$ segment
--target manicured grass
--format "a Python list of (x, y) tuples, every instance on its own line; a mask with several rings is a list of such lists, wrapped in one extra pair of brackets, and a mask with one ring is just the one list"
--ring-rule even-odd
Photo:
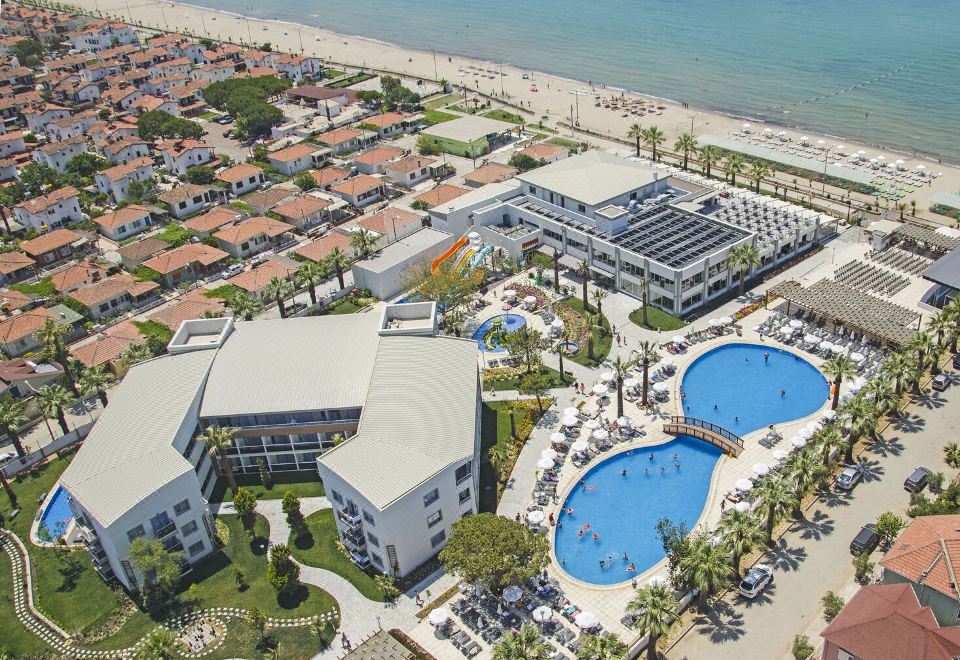
[[(485, 380), (483, 384), (483, 389), (488, 392), (492, 388), (497, 391), (512, 390), (518, 390), (520, 381), (526, 374), (523, 372), (517, 376), (511, 378), (492, 380)], [(568, 386), (572, 385), (574, 379), (568, 376), (565, 382), (561, 379), (560, 372), (544, 365), (540, 365), (538, 372), (547, 376), (550, 380), (549, 388), (554, 388)], [(569, 359), (565, 356), (565, 360)]]
[(520, 115), (501, 109), (494, 109), (484, 114), (483, 116), (489, 118), (510, 123), (522, 125), (526, 123), (526, 120)]
[(346, 87), (366, 81), (376, 77), (375, 75), (368, 73), (359, 73), (340, 79), (335, 82), (327, 84), (326, 87), (337, 89)]
[[(564, 358), (585, 366), (596, 367), (603, 363), (609, 354), (613, 340), (609, 320), (602, 315), (601, 322), (603, 330), (596, 328), (591, 330), (594, 347), (594, 358), (590, 359), (586, 342), (581, 342), (579, 353)], [(579, 296), (574, 296), (561, 303), (571, 308), (580, 314), (584, 314), (583, 304)], [(591, 314), (595, 311), (591, 306)]]
[[(480, 512), (495, 512), (499, 501), (503, 486), (499, 481), (495, 470), (489, 459), (490, 448), (499, 446), (507, 450), (508, 460), (503, 472), (509, 474), (520, 451), (514, 451), (515, 440), (511, 437), (510, 408), (514, 408), (514, 420), (518, 433), (522, 432), (530, 415), (538, 415), (535, 402), (528, 406), (525, 402), (506, 401), (502, 402), (484, 402), (481, 411), (481, 443), (478, 505)], [(546, 399), (543, 403), (545, 411), (553, 403), (552, 399)]]
[(433, 125), (456, 119), (460, 116), (457, 115), (437, 110), (424, 110), (424, 122), (428, 125)]
[(324, 69), (323, 74), (324, 78), (331, 79), (338, 78), (346, 74), (343, 70), (329, 69)]
[(242, 290), (241, 288), (233, 284), (228, 283), (203, 291), (203, 295), (208, 298), (217, 299), (228, 301), (232, 300), (234, 296)]
[(5, 651), (15, 658), (28, 657), (38, 655), (49, 648), (16, 620), (14, 613), (11, 568), (10, 562), (5, 552), (0, 552), (0, 626), (3, 632), (0, 641), (0, 651)]
[[(248, 626), (236, 621), (229, 627), (226, 642), (209, 658), (244, 658), (253, 659), (278, 657), (287, 660), (308, 660), (322, 650), (320, 642), (310, 626), (295, 628), (268, 628), (263, 644), (260, 644), (258, 633)], [(335, 629), (329, 628), (324, 640), (329, 644), (337, 635)], [(277, 654), (273, 655), (275, 649)]]
[[(280, 499), (288, 492), (293, 492), (298, 498), (313, 497), (321, 497), (325, 495), (324, 487), (318, 476), (312, 472), (298, 472), (294, 473), (273, 473), (270, 488), (264, 487), (258, 475), (250, 474), (239, 474), (235, 476), (238, 486), (245, 488), (251, 492), (259, 499), (265, 500)], [(220, 479), (211, 496), (210, 502), (232, 501), (234, 493), (227, 483), (225, 479)]]
[(643, 315), (642, 307), (637, 309), (630, 313), (629, 317), (631, 321), (639, 326), (654, 330), (660, 330), (664, 331), (681, 329), (688, 324), (682, 320), (657, 308), (647, 305), (647, 319), (648, 323), (645, 326), (642, 322)]
[(422, 103), (425, 110), (435, 110), (460, 100), (460, 94), (450, 94), (432, 98)]
[(570, 149), (576, 149), (580, 147), (580, 143), (566, 138), (559, 137), (555, 137), (548, 140), (548, 144), (564, 147)]
[(54, 296), (57, 292), (51, 278), (49, 276), (33, 283), (19, 283), (11, 285), (10, 288), (21, 293), (42, 297)]
[(198, 115), (198, 119), (206, 120), (210, 120), (220, 116), (220, 113), (212, 111), (209, 111)]
[(331, 307), (328, 313), (332, 315), (353, 314), (364, 308), (351, 301), (347, 300)]
[(307, 565), (325, 569), (337, 574), (347, 580), (369, 599), (384, 603), (384, 596), (377, 587), (372, 576), (361, 570), (348, 558), (339, 551), (336, 545), (338, 534), (332, 509), (325, 509), (309, 515), (306, 519), (308, 531), (299, 537), (292, 533), (288, 544), (294, 557), (299, 561)]

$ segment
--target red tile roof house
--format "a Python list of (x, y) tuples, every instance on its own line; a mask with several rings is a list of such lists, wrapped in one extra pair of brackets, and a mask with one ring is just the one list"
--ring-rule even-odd
[(161, 239), (153, 236), (147, 237), (141, 235), (137, 239), (118, 249), (117, 253), (121, 256), (121, 260), (124, 267), (128, 269), (132, 269), (149, 259), (164, 251), (168, 248), (168, 244)]
[(957, 578), (960, 573), (960, 515), (935, 515), (915, 518), (882, 559), (880, 563), (883, 568), (883, 584), (909, 583), (917, 593), (921, 605), (930, 607), (938, 622), (944, 626), (956, 626), (960, 621), (960, 585)]
[(100, 233), (111, 240), (118, 241), (140, 233), (152, 226), (151, 213), (147, 207), (132, 204), (92, 219), (99, 227)]
[(51, 282), (58, 292), (66, 294), (84, 285), (96, 282), (106, 276), (106, 270), (87, 260), (83, 260), (59, 270), (50, 276)]
[(359, 208), (378, 202), (383, 198), (386, 192), (386, 187), (383, 180), (367, 175), (361, 174), (331, 187), (331, 191), (339, 196), (350, 205)]
[(78, 288), (68, 295), (86, 308), (86, 315), (93, 320), (116, 316), (132, 308), (138, 308), (158, 296), (160, 286), (152, 282), (139, 282), (126, 273), (119, 273), (94, 283)]
[(464, 184), (473, 188), (477, 188), (490, 183), (495, 183), (505, 181), (515, 176), (517, 172), (516, 168), (498, 163), (489, 163), (463, 176)]
[(468, 193), (469, 189), (459, 187), (448, 184), (441, 184), (415, 197), (413, 202), (423, 202), (430, 208), (449, 202), (456, 198)]
[(199, 243), (190, 243), (162, 253), (144, 262), (143, 265), (161, 274), (162, 281), (167, 287), (171, 288), (206, 277), (220, 271), (225, 264), (230, 255), (225, 251)]
[(318, 187), (322, 190), (329, 190), (331, 186), (338, 184), (348, 179), (351, 173), (350, 169), (332, 166), (328, 166), (318, 170), (313, 170), (310, 172), (314, 179)]
[(204, 237), (217, 231), (223, 227), (236, 221), (241, 218), (243, 214), (227, 206), (218, 206), (202, 214), (193, 217), (183, 222), (182, 225), (194, 232), (200, 237)]
[(315, 139), (322, 144), (328, 146), (335, 154), (342, 154), (359, 150), (371, 144), (377, 140), (377, 134), (369, 131), (358, 129), (343, 127), (319, 135)]
[(39, 343), (34, 335), (44, 324), (48, 320), (57, 320), (58, 318), (54, 313), (41, 306), (32, 310), (0, 320), (0, 349), (8, 356), (18, 356), (29, 351), (33, 351), (39, 348)]
[(273, 259), (269, 259), (252, 269), (243, 272), (229, 279), (228, 283), (236, 286), (259, 298), (263, 299), (263, 291), (274, 276), (283, 279), (291, 279), (297, 268)]
[(291, 234), (293, 227), (287, 223), (264, 216), (256, 216), (241, 221), (236, 224), (220, 230), (213, 235), (222, 249), (226, 250), (230, 255), (236, 258), (248, 257), (269, 250), (281, 247), (292, 240)]
[(164, 204), (171, 214), (177, 218), (181, 219), (200, 211), (210, 205), (217, 204), (223, 201), (224, 193), (217, 188), (208, 185), (186, 184), (180, 184), (169, 190), (157, 195), (158, 202)]
[(149, 319), (163, 324), (175, 332), (178, 330), (183, 321), (193, 319), (202, 318), (206, 313), (221, 316), (225, 313), (226, 307), (224, 301), (208, 298), (203, 295), (203, 289), (197, 289), (181, 297), (179, 301), (164, 307), (148, 315)]
[(76, 156), (87, 151), (85, 138), (81, 136), (75, 136), (62, 141), (45, 143), (32, 151), (31, 157), (37, 162), (52, 168), (61, 174), (65, 173), (67, 164)]
[(331, 221), (331, 214), (329, 209), (334, 203), (330, 200), (317, 197), (310, 194), (300, 195), (289, 201), (274, 207), (273, 212), (279, 214), (284, 221), (300, 230), (305, 231), (322, 223)]
[(542, 143), (532, 145), (520, 151), (519, 154), (531, 157), (540, 162), (551, 163), (564, 159), (568, 156), (568, 149), (560, 146)]
[(70, 349), (70, 355), (88, 367), (112, 363), (121, 357), (128, 346), (141, 343), (146, 340), (141, 334), (138, 328), (130, 321), (124, 321), (106, 329), (97, 335), (90, 341)]
[(14, 206), (13, 213), (17, 222), (23, 226), (40, 232), (48, 228), (60, 227), (68, 222), (81, 220), (82, 216), (78, 196), (78, 191), (71, 186), (67, 186), (38, 197), (26, 200)]
[(0, 158), (6, 158), (18, 153), (26, 151), (26, 145), (24, 140), (22, 131), (15, 131), (8, 133), (0, 134)]
[(67, 229), (57, 229), (51, 232), (41, 235), (36, 238), (20, 242), (20, 249), (39, 264), (43, 268), (47, 269), (54, 265), (71, 258), (75, 253), (86, 251), (88, 244), (88, 240), (79, 234)]
[(263, 169), (254, 165), (248, 164), (240, 164), (223, 170), (216, 174), (216, 178), (229, 186), (229, 192), (235, 196), (239, 196), (258, 188), (266, 182), (266, 178)]
[(387, 138), (404, 133), (409, 129), (417, 125), (423, 117), (420, 115), (406, 115), (395, 112), (385, 112), (387, 113), (372, 116), (363, 119), (360, 125), (361, 128), (377, 132), (378, 136), (382, 139)]
[(431, 177), (431, 169), (436, 159), (419, 155), (411, 155), (386, 163), (383, 168), (386, 179), (397, 185), (405, 187), (411, 187)]
[(300, 143), (269, 153), (270, 163), (276, 167), (283, 174), (290, 176), (307, 169), (321, 166), (326, 161), (326, 157), (330, 152), (329, 148), (307, 143)]
[(358, 172), (371, 175), (384, 173), (384, 168), (388, 163), (404, 156), (405, 150), (396, 147), (388, 146), (379, 146), (360, 153), (354, 154), (350, 159), (355, 166)]
[(106, 158), (115, 164), (122, 165), (135, 160), (139, 160), (150, 156), (150, 147), (149, 143), (138, 138), (127, 137), (117, 139), (113, 138), (97, 145), (97, 150)]
[(135, 180), (142, 181), (153, 176), (154, 170), (152, 158), (144, 157), (94, 173), (94, 181), (98, 191), (109, 196), (115, 204), (127, 200), (127, 193), (130, 182)]
[(33, 275), (36, 262), (30, 257), (20, 252), (5, 252), (0, 254), (0, 283), (4, 286), (21, 281)]
[(188, 168), (192, 166), (209, 164), (216, 159), (213, 147), (197, 140), (184, 139), (182, 140), (165, 140), (157, 145), (157, 151), (163, 156), (164, 164), (167, 170), (177, 175), (184, 174)]
[(351, 236), (335, 231), (333, 231), (316, 240), (298, 247), (293, 252), (299, 256), (310, 261), (321, 262), (336, 248), (351, 256), (355, 256), (355, 252), (351, 245)]
[(942, 628), (930, 608), (921, 606), (913, 589), (909, 584), (886, 585), (869, 585), (861, 588), (839, 614), (820, 634), (825, 639), (821, 660), (953, 660), (960, 656), (960, 627)]
[(357, 220), (356, 225), (385, 238), (385, 243), (391, 243), (406, 237), (422, 228), (425, 214), (391, 206), (376, 213)]
[(44, 363), (21, 359), (0, 361), (0, 395), (11, 395), (19, 397), (31, 396), (36, 390), (58, 379), (64, 374), (60, 365), (54, 362)]

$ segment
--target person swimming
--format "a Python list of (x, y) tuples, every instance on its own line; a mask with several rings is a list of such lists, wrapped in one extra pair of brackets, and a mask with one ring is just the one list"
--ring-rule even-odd
[(568, 516), (572, 516), (574, 514), (574, 510), (572, 507), (568, 507), (566, 510), (566, 512)]
[(660, 471), (661, 473), (665, 473), (665, 466), (661, 465), (660, 467)]
[(645, 474), (648, 475), (649, 475), (649, 469), (650, 468), (646, 467), (644, 469)]
[(582, 537), (584, 534), (584, 530), (582, 529), (577, 531), (579, 532), (577, 533), (578, 537)]
[(625, 551), (622, 555), (622, 559), (625, 561), (629, 561), (629, 557), (627, 553)]
[(582, 528), (584, 530), (588, 530), (590, 529), (590, 525), (589, 523), (585, 523)]
[(598, 533), (594, 532), (592, 536), (593, 540), (598, 541), (599, 539), (600, 538)]
[(785, 397), (786, 391), (785, 393), (785, 389), (781, 389), (780, 392), (780, 394), (781, 398)]
[(655, 460), (654, 459), (654, 455), (652, 452), (648, 454), (648, 459), (651, 461)]
[(599, 560), (599, 564), (601, 568), (604, 568), (606, 563), (605, 560), (601, 560), (603, 559)]
[(627, 475), (627, 471), (628, 470), (624, 469), (620, 472), (621, 477), (626, 477)]

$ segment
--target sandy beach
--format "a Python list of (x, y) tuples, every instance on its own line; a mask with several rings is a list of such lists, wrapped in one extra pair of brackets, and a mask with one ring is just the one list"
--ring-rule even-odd
[[(206, 36), (245, 44), (270, 42), (275, 49), (317, 56), (328, 62), (349, 66), (385, 70), (415, 78), (442, 79), (522, 106), (532, 112), (526, 117), (531, 124), (543, 120), (545, 124), (569, 123), (571, 115), (580, 128), (602, 136), (623, 139), (632, 123), (659, 127), (666, 135), (665, 148), (671, 148), (676, 136), (684, 132), (727, 136), (740, 128), (745, 119), (690, 107), (654, 97), (627, 93), (582, 81), (576, 81), (486, 61), (406, 48), (356, 36), (347, 36), (320, 29), (292, 23), (245, 18), (235, 14), (200, 8), (192, 5), (148, 0), (127, 3), (123, 0), (77, 0), (73, 3), (89, 11), (160, 29), (192, 33), (197, 39)], [(918, 201), (918, 210), (926, 210), (930, 192), (960, 190), (960, 169), (945, 164), (929, 163), (930, 170), (944, 174), (910, 196)], [(622, 95), (654, 103), (659, 108), (656, 113), (638, 117), (594, 105), (598, 97), (607, 98)], [(847, 147), (847, 154), (862, 149), (872, 155), (883, 155), (891, 162), (902, 157), (912, 164), (925, 162), (913, 156), (803, 129), (813, 142), (821, 138), (831, 145), (842, 141)], [(948, 218), (924, 213), (928, 219), (948, 222)], [(766, 124), (752, 121), (755, 130), (762, 130)], [(795, 138), (801, 134), (800, 130), (786, 129)], [(783, 129), (778, 125), (768, 124), (775, 132)], [(561, 134), (570, 135), (570, 129), (563, 128)], [(580, 135), (578, 139), (597, 140)]]

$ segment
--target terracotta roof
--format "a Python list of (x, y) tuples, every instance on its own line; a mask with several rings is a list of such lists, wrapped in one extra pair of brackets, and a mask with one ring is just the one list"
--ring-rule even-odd
[(45, 212), (49, 207), (59, 203), (70, 198), (78, 195), (78, 191), (73, 186), (66, 186), (66, 187), (55, 190), (45, 195), (20, 202), (13, 208), (23, 208), (29, 213), (35, 215)]
[(319, 135), (316, 139), (326, 145), (335, 146), (349, 141), (363, 135), (363, 131), (357, 129), (342, 127)]
[(413, 200), (426, 202), (431, 207), (446, 203), (463, 195), (471, 191), (468, 189), (459, 187), (448, 184), (442, 184), (416, 196)]
[(147, 167), (152, 167), (153, 161), (148, 157), (143, 157), (128, 162), (128, 163), (108, 168), (98, 173), (107, 177), (112, 181), (118, 181), (130, 175), (140, 168)]
[(403, 173), (409, 173), (430, 166), (437, 161), (436, 159), (420, 155), (410, 155), (385, 164), (385, 170), (395, 171)]
[(176, 271), (191, 263), (196, 262), (204, 266), (208, 266), (229, 257), (229, 254), (219, 249), (200, 243), (189, 243), (160, 254), (146, 261), (144, 265), (162, 274), (168, 274)]
[(263, 211), (269, 210), (278, 204), (292, 197), (298, 193), (298, 189), (287, 188), (280, 186), (274, 186), (274, 187), (259, 191), (245, 196), (243, 201), (247, 204)]
[(226, 169), (217, 174), (216, 178), (229, 183), (233, 183), (245, 180), (252, 176), (256, 176), (262, 173), (263, 169), (257, 166), (248, 164), (240, 164)]
[(470, 173), (463, 176), (464, 180), (482, 184), (494, 183), (506, 180), (513, 177), (517, 172), (516, 168), (498, 163), (488, 163)]
[(57, 291), (64, 292), (72, 289), (82, 284), (93, 282), (95, 279), (103, 277), (107, 271), (87, 261), (83, 261), (77, 264), (72, 264), (66, 268), (51, 275), (51, 281)]
[[(0, 380), (9, 385), (12, 381), (28, 378), (38, 374), (37, 368), (39, 363), (28, 360), (22, 359), (14, 359), (0, 362)], [(59, 375), (63, 373), (62, 367), (58, 364), (54, 362), (40, 363), (54, 368)], [(42, 372), (48, 374), (54, 372)]]
[(174, 157), (178, 157), (187, 151), (194, 149), (208, 149), (212, 151), (213, 147), (201, 141), (192, 139), (183, 139), (179, 140), (165, 140), (157, 143), (157, 151), (168, 153)]
[(370, 165), (375, 165), (396, 159), (404, 154), (405, 150), (394, 147), (386, 146), (382, 146), (373, 148), (356, 155), (351, 158), (352, 162)]
[(0, 290), (0, 310), (11, 312), (19, 309), (32, 302), (33, 298), (31, 296), (11, 289)]
[(175, 332), (183, 321), (200, 318), (208, 311), (215, 314), (221, 314), (225, 312), (226, 306), (222, 301), (198, 296), (183, 299), (152, 314), (148, 318), (163, 324)]
[(154, 110), (166, 103), (170, 102), (170, 100), (151, 95), (144, 95), (129, 105), (130, 108), (142, 108), (147, 111)]
[(332, 166), (328, 166), (318, 170), (309, 170), (318, 186), (325, 187), (348, 178), (350, 174), (350, 170), (345, 168), (340, 168)]
[(324, 149), (321, 146), (310, 144), (299, 143), (270, 153), (269, 158), (278, 162), (286, 162), (293, 161), (304, 156), (310, 155)]
[(0, 273), (5, 274), (9, 274), (21, 269), (33, 266), (36, 262), (30, 257), (20, 252), (2, 252), (0, 255)]
[(111, 229), (128, 223), (137, 219), (141, 219), (150, 215), (149, 209), (140, 205), (132, 204), (120, 208), (112, 212), (106, 213), (93, 219), (101, 228)]
[(525, 155), (533, 158), (537, 160), (548, 160), (557, 156), (566, 154), (569, 149), (555, 145), (543, 143), (531, 145), (518, 153)]
[(382, 235), (386, 235), (408, 225), (421, 222), (424, 215), (396, 207), (391, 206), (378, 212), (359, 220), (356, 224), (367, 229)]
[(102, 149), (112, 155), (116, 155), (128, 147), (141, 146), (145, 146), (149, 148), (149, 143), (141, 139), (133, 137), (124, 137), (119, 139), (105, 142), (100, 145)]
[(139, 330), (131, 321), (127, 320), (111, 327), (96, 336), (94, 340), (69, 350), (71, 355), (88, 367), (97, 366), (118, 359), (128, 345), (141, 343), (144, 339)]
[(170, 190), (157, 195), (158, 200), (173, 206), (182, 201), (185, 201), (197, 196), (201, 196), (211, 190), (211, 185), (188, 184), (179, 184)]
[(311, 195), (302, 195), (290, 201), (274, 207), (273, 211), (282, 216), (294, 219), (299, 219), (308, 216), (310, 216), (332, 204), (331, 200), (321, 199)]
[(960, 627), (941, 628), (929, 607), (921, 607), (910, 584), (865, 585), (854, 596), (841, 612), (820, 634), (828, 641), (859, 658), (874, 660), (909, 658), (913, 660), (951, 660), (960, 654)]
[(275, 237), (292, 230), (290, 224), (264, 216), (255, 216), (239, 222), (214, 234), (217, 239), (232, 244), (238, 244), (261, 234), (265, 234), (269, 237)]
[(241, 213), (227, 206), (218, 206), (202, 214), (189, 219), (183, 222), (183, 226), (197, 233), (208, 233), (234, 221), (240, 217)]
[(925, 585), (947, 595), (956, 600), (960, 600), (960, 593), (954, 576), (960, 575), (960, 515), (937, 515), (915, 518), (881, 560), (882, 566), (916, 583), (922, 580)]
[(125, 293), (132, 295), (140, 295), (155, 289), (160, 289), (158, 284), (151, 282), (138, 282), (130, 275), (123, 273), (119, 273), (100, 281), (80, 288), (70, 293), (70, 297), (88, 307), (113, 299)]
[(350, 237), (338, 232), (332, 232), (320, 238), (295, 249), (294, 252), (302, 257), (312, 261), (318, 262), (324, 259), (335, 247), (339, 247), (343, 251), (353, 255), (353, 250)]
[(252, 269), (245, 271), (229, 279), (228, 283), (235, 285), (249, 292), (258, 292), (270, 282), (273, 277), (286, 278), (296, 272), (296, 268), (285, 265), (275, 260), (268, 260)]
[(22, 339), (31, 335), (41, 328), (46, 320), (56, 320), (57, 316), (45, 308), (39, 307), (29, 311), (15, 315), (0, 321), (0, 343), (7, 344)]
[(41, 255), (70, 244), (83, 238), (82, 236), (68, 229), (61, 228), (20, 243), (20, 248), (29, 255)]
[(383, 128), (388, 127), (403, 121), (406, 117), (405, 115), (395, 112), (389, 112), (362, 119), (362, 123), (372, 125), (382, 129)]
[(371, 189), (384, 186), (384, 181), (378, 178), (363, 174), (361, 174), (331, 187), (331, 190), (345, 195), (356, 196)]
[(166, 249), (169, 245), (164, 241), (156, 237), (142, 237), (118, 249), (117, 252), (123, 257), (136, 261), (141, 261)]

